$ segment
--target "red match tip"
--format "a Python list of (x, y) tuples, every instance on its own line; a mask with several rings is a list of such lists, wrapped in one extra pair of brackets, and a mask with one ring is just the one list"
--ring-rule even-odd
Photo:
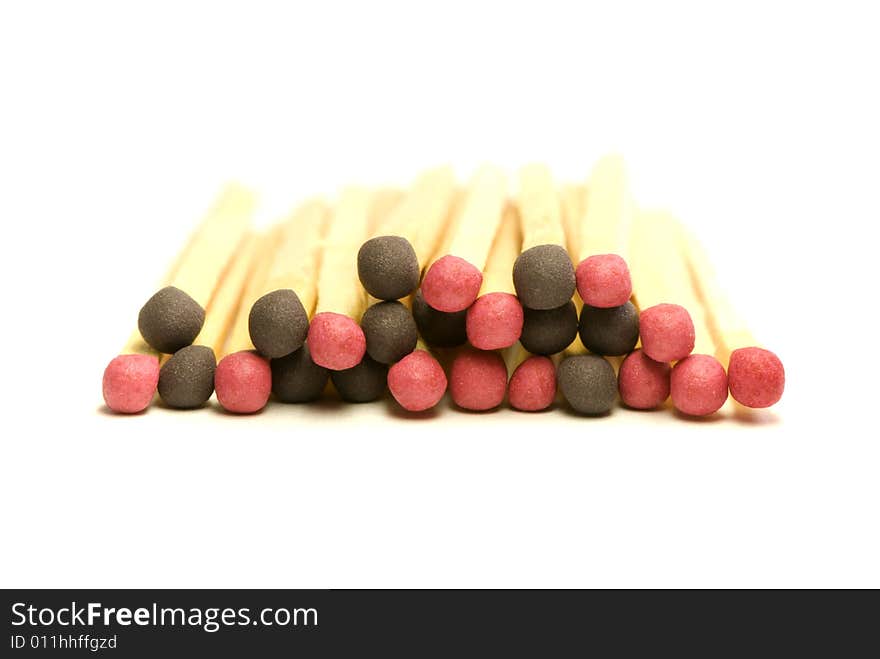
[(705, 416), (713, 413), (722, 407), (728, 396), (728, 379), (723, 367), (714, 357), (708, 355), (694, 354), (678, 362), (672, 370), (670, 382), (672, 401), (676, 408), (683, 413), (695, 416)]
[(632, 294), (632, 286), (630, 272), (624, 259), (616, 254), (605, 254), (591, 256), (583, 260), (578, 266), (576, 272), (577, 289), (583, 301), (590, 306), (601, 308), (609, 308), (623, 305), (629, 300)]
[(252, 351), (241, 351), (225, 356), (217, 365), (215, 373), (215, 391), (220, 405), (229, 412), (244, 414), (258, 412), (267, 404), (272, 384), (271, 369), (268, 361)]
[(636, 409), (652, 409), (662, 404), (670, 396), (670, 378), (671, 368), (669, 364), (653, 360), (646, 355), (643, 350), (636, 350), (626, 357), (620, 367), (618, 375), (618, 386), (621, 399), (628, 407)]
[(439, 362), (425, 350), (415, 350), (390, 368), (387, 377), (388, 386), (395, 400), (406, 410), (416, 412), (432, 408), (441, 400), (447, 388), (447, 378)]
[(524, 318), (522, 306), (516, 296), (506, 293), (490, 293), (479, 297), (467, 311), (466, 322), (466, 328), (468, 339), (473, 346), (482, 350), (493, 350), (509, 347), (519, 340), (522, 330)]
[(642, 311), (639, 318), (640, 334), (643, 348), (646, 355), (655, 361), (668, 362), (682, 359), (692, 352), (695, 342), (695, 329), (690, 315), (684, 307), (674, 304), (659, 304)]
[(468, 308), (476, 299), (482, 284), (482, 273), (474, 266), (465, 260), (454, 256), (448, 255), (439, 259), (429, 268), (424, 277), (421, 288), (423, 298), (428, 305), (437, 310), (445, 312), (457, 312)]
[(780, 400), (785, 387), (785, 372), (781, 361), (773, 352), (757, 347), (749, 347), (734, 350), (730, 357), (728, 368), (729, 390), (734, 399), (742, 405), (753, 408), (763, 408), (771, 406)]
[(331, 370), (343, 370), (354, 367), (362, 361), (366, 350), (366, 341), (363, 331), (355, 321), (347, 316), (341, 314), (329, 312), (318, 313), (312, 320), (309, 329), (307, 339), (311, 356), (314, 363)]
[(113, 412), (130, 414), (141, 412), (149, 406), (156, 390), (160, 373), (159, 360), (153, 355), (127, 354), (118, 356), (111, 360), (105, 369), (102, 382), (103, 396), (106, 404)]
[(538, 411), (546, 409), (553, 404), (557, 390), (555, 365), (550, 358), (543, 356), (532, 356), (523, 361), (516, 369), (510, 379), (508, 386), (508, 398), (511, 406), (515, 409), (523, 411)]
[(463, 409), (481, 411), (492, 409), (502, 403), (507, 387), (507, 372), (505, 364), (500, 355), (494, 352), (465, 349), (454, 358), (450, 371), (450, 391), (454, 402)]

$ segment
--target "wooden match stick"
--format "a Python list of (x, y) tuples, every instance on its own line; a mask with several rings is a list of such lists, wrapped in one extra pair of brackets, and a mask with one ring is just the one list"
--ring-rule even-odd
[(635, 295), (642, 310), (639, 320), (643, 352), (656, 362), (678, 361), (671, 374), (671, 392), (674, 406), (684, 413), (697, 416), (709, 415), (721, 408), (727, 398), (727, 377), (723, 367), (714, 357), (715, 347), (702, 304), (696, 294), (686, 262), (682, 254), (679, 226), (667, 212), (639, 211), (634, 219), (630, 244), (632, 256), (632, 275)]
[(549, 408), (553, 403), (557, 395), (556, 372), (556, 364), (553, 358), (529, 353), (519, 342), (518, 343), (502, 352), (508, 373), (508, 402), (512, 408), (522, 411), (540, 411)]
[(576, 270), (577, 288), (583, 302), (593, 307), (608, 308), (625, 304), (631, 296), (632, 287), (630, 275), (627, 265), (627, 244), (632, 213), (632, 206), (625, 164), (619, 156), (612, 155), (601, 158), (592, 171), (589, 181), (589, 202), (583, 215), (577, 238), (579, 263)]
[(513, 279), (516, 291), (522, 305), (531, 309), (547, 310), (557, 308), (571, 300), (576, 286), (575, 273), (571, 259), (564, 246), (566, 240), (560, 202), (550, 170), (542, 165), (528, 165), (521, 170), (518, 202), (522, 233), (522, 252), (516, 260), (513, 270)]
[(308, 331), (309, 350), (315, 363), (331, 370), (343, 370), (356, 366), (365, 355), (366, 341), (363, 332), (358, 324), (366, 305), (366, 295), (360, 284), (357, 269), (358, 250), (368, 234), (372, 195), (365, 188), (351, 187), (344, 190), (330, 222), (318, 277), (316, 311)]
[(417, 288), (422, 269), (433, 256), (444, 234), (455, 192), (455, 178), (450, 168), (440, 168), (423, 173), (399, 202), (392, 205), (378, 200), (374, 204), (374, 218), (384, 214), (384, 218), (372, 225), (370, 237), (361, 247), (357, 258), (359, 279), (370, 295), (380, 300), (397, 300), (408, 296)]
[(502, 171), (486, 165), (477, 173), (468, 191), (454, 226), (450, 228), (449, 252), (431, 264), (422, 280), (422, 293), (427, 304), (440, 311), (447, 312), (462, 311), (471, 305), (479, 293), (482, 282), (482, 276), (494, 238), (501, 222), (506, 201), (506, 181)]
[(271, 266), (263, 286), (265, 292), (251, 306), (248, 317), (248, 333), (253, 344), (262, 356), (269, 358), (279, 358), (298, 350), (306, 339), (309, 320), (315, 309), (317, 294), (316, 276), (321, 256), (322, 238), (328, 213), (326, 204), (320, 200), (310, 200), (301, 205), (293, 214), (289, 221), (282, 223), (280, 240), (273, 257)]
[(697, 295), (705, 310), (707, 323), (715, 342), (715, 355), (722, 365), (727, 365), (730, 394), (737, 402), (747, 407), (756, 408), (768, 407), (778, 402), (784, 392), (785, 374), (781, 360), (772, 352), (760, 347), (743, 319), (735, 310), (719, 284), (717, 277), (706, 252), (694, 236), (683, 227), (679, 225), (682, 251)]
[(501, 224), (492, 246), (482, 273), (482, 283), (479, 296), (467, 310), (466, 323), (467, 336), (473, 346), (483, 350), (492, 350), (510, 347), (519, 340), (523, 325), (523, 309), (516, 295), (512, 266), (520, 254), (522, 241), (519, 214), (514, 204), (507, 204)]
[(185, 257), (177, 267), (169, 284), (150, 298), (139, 313), (138, 326), (145, 341), (158, 351), (170, 354), (193, 342), (201, 329), (212, 294), (248, 230), (255, 205), (255, 197), (251, 192), (234, 184), (226, 187), (208, 214), (187, 249)]

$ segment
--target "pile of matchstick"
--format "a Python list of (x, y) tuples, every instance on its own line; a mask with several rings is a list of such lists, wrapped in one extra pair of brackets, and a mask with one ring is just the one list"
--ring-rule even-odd
[(784, 389), (784, 368), (775, 354), (759, 346), (721, 291), (708, 258), (692, 235), (669, 213), (637, 207), (631, 196), (624, 161), (613, 154), (598, 161), (584, 184), (559, 184), (545, 165), (526, 165), (512, 178), (499, 168), (484, 166), (463, 186), (448, 167), (425, 171), (407, 189), (346, 187), (333, 200), (310, 198), (268, 230), (256, 231), (251, 225), (257, 201), (252, 192), (236, 184), (225, 189), (180, 254), (157, 293), (140, 310), (137, 329), (103, 374), (105, 404), (117, 413), (140, 413), (158, 396), (166, 408), (189, 409), (204, 407), (214, 393), (222, 410), (242, 414), (259, 412), (269, 403), (308, 403), (331, 395), (356, 404), (390, 398), (412, 414), (431, 409), (448, 395), (459, 410), (488, 411), (507, 403), (511, 409), (534, 412), (564, 405), (585, 416), (605, 415), (619, 403), (633, 409), (674, 408), (684, 415), (706, 416), (728, 407), (764, 408), (777, 403)]

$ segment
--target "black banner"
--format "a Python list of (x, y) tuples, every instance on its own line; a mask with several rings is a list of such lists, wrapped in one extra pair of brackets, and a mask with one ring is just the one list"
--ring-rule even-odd
[(797, 647), (836, 656), (848, 656), (878, 643), (868, 636), (878, 613), (876, 594), (871, 592), (751, 591), (471, 591), (157, 590), (23, 590), (3, 592), (7, 634), (2, 655), (10, 657), (82, 655), (120, 657), (191, 656), (217, 652), (225, 656), (421, 656), (428, 654), (495, 656), (514, 653), (541, 657), (593, 653), (619, 655), (667, 653), (711, 656), (725, 650), (753, 654), (789, 654)]

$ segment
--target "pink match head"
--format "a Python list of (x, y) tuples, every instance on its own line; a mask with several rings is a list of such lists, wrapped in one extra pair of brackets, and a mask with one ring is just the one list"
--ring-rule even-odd
[(690, 315), (684, 307), (674, 304), (659, 304), (642, 311), (639, 317), (640, 333), (643, 349), (646, 355), (655, 361), (668, 362), (682, 359), (691, 353), (695, 344), (695, 329)]
[(272, 376), (269, 362), (252, 351), (241, 351), (225, 356), (217, 365), (215, 373), (215, 391), (220, 405), (229, 412), (245, 414), (257, 412), (264, 408), (271, 392)]
[(366, 339), (361, 327), (352, 319), (342, 314), (327, 312), (323, 312), (314, 316), (309, 327), (307, 339), (311, 356), (314, 363), (330, 370), (344, 370), (355, 366), (360, 363), (364, 356), (366, 349)]
[(450, 371), (450, 391), (454, 402), (461, 408), (476, 411), (482, 411), (494, 408), (502, 403), (507, 389), (507, 370), (503, 359), (495, 352), (464, 349), (453, 360)]
[(670, 378), (671, 368), (668, 363), (651, 360), (642, 350), (636, 350), (626, 357), (620, 367), (618, 374), (618, 386), (621, 399), (626, 406), (636, 409), (652, 409), (662, 404), (670, 396)]
[(477, 298), (482, 282), (482, 274), (480, 270), (464, 259), (447, 254), (431, 265), (424, 277), (421, 288), (422, 295), (426, 303), (436, 310), (451, 313), (461, 311), (468, 308)]
[(591, 256), (581, 261), (576, 270), (577, 289), (583, 301), (592, 307), (605, 308), (620, 306), (626, 303), (632, 295), (632, 284), (629, 269), (624, 259), (616, 254), (604, 254)]
[(415, 350), (395, 364), (388, 371), (387, 380), (389, 388), (394, 398), (404, 409), (414, 412), (422, 411), (432, 408), (442, 399), (447, 387), (447, 378), (439, 362), (425, 350)]
[(105, 369), (102, 382), (103, 396), (108, 408), (115, 412), (129, 414), (141, 412), (149, 406), (157, 389), (160, 370), (158, 358), (152, 355), (134, 354), (125, 354), (113, 358)]
[(785, 372), (781, 361), (773, 352), (757, 347), (748, 347), (734, 350), (730, 357), (728, 368), (729, 390), (734, 399), (742, 405), (753, 408), (763, 408), (771, 406), (780, 400), (785, 387)]
[(518, 341), (522, 332), (524, 317), (523, 309), (517, 297), (508, 293), (495, 292), (480, 296), (467, 311), (466, 328), (468, 339), (473, 346), (482, 350), (493, 350), (509, 347)]
[(554, 363), (550, 358), (543, 356), (531, 356), (521, 363), (515, 370), (508, 383), (508, 397), (510, 405), (515, 409), (523, 411), (539, 411), (549, 408), (553, 403), (557, 392), (556, 371)]
[(688, 415), (703, 416), (711, 414), (721, 408), (728, 396), (728, 377), (719, 361), (710, 355), (693, 354), (678, 362), (672, 370), (670, 382), (671, 396), (676, 409)]

